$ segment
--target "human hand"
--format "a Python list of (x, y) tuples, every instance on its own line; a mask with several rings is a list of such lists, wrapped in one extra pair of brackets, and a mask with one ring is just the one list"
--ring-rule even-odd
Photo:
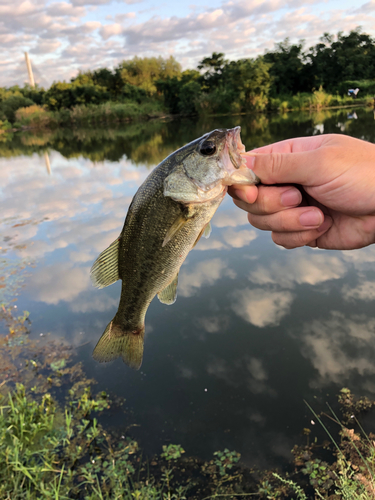
[(349, 136), (330, 134), (283, 141), (248, 152), (244, 154), (247, 164), (261, 180), (262, 184), (258, 186), (233, 186), (228, 190), (236, 205), (248, 212), (249, 222), (257, 228), (272, 231), (272, 237), (274, 242), (286, 248), (294, 248), (306, 245), (327, 249), (352, 249), (364, 247), (375, 242), (375, 145)]

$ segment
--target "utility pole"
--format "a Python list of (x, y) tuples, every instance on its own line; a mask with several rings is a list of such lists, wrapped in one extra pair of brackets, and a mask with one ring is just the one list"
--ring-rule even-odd
[[(25, 59), (29, 77), (30, 85), (31, 87), (35, 87), (35, 83), (33, 74), (32, 69), (31, 62), (29, 58), (28, 52), (25, 52)], [(46, 151), (44, 154), (45, 163), (46, 163), (47, 172), (50, 176), (51, 172), (51, 169), (49, 155)]]
[(35, 87), (35, 84), (32, 69), (31, 63), (29, 57), (28, 52), (25, 52), (25, 57), (27, 69), (28, 71), (29, 79), (31, 87)]

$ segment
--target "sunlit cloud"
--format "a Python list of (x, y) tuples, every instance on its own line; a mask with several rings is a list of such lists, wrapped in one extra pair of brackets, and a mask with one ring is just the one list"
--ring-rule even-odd
[(294, 297), (292, 293), (286, 291), (280, 292), (267, 290), (260, 288), (251, 289), (246, 288), (242, 290), (236, 290), (231, 293), (232, 302), (231, 307), (233, 311), (246, 321), (258, 327), (273, 326), (280, 324), (281, 320), (288, 314)]
[(187, 3), (163, 4), (157, 8), (147, 0), (141, 2), (137, 0), (77, 0), (48, 3), (44, 0), (16, 0), (11, 4), (1, 1), (0, 6), (0, 39), (3, 47), (2, 80), (4, 85), (21, 84), (28, 78), (23, 56), (25, 49), (31, 53), (38, 83), (50, 85), (55, 79), (68, 80), (80, 70), (95, 69), (99, 67), (113, 67), (125, 59), (136, 56), (165, 56), (174, 55), (185, 68), (193, 68), (205, 56), (213, 52), (224, 52), (228, 58), (255, 57), (287, 37), (294, 43), (304, 38), (307, 48), (316, 43), (324, 32), (332, 32), (332, 27), (337, 25), (337, 30), (347, 32), (361, 25), (364, 32), (374, 35), (374, 1), (365, 2), (355, 7), (342, 5), (329, 8), (325, 2), (315, 1), (304, 2), (303, 6), (291, 0), (263, 1), (224, 1), (213, 7), (197, 6), (191, 9)]

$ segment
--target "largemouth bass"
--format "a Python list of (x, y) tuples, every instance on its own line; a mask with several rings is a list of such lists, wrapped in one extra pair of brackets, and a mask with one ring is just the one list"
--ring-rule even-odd
[(154, 169), (137, 191), (129, 208), (121, 234), (110, 246), (99, 255), (91, 270), (92, 281), (95, 286), (102, 288), (122, 279), (122, 289), (118, 311), (103, 333), (94, 350), (93, 357), (100, 362), (112, 361), (121, 355), (124, 362), (134, 369), (139, 369), (142, 362), (145, 330), (144, 321), (149, 304), (156, 294), (163, 304), (172, 304), (176, 298), (179, 269), (190, 251), (204, 233), (207, 237), (210, 232), (210, 221), (225, 196), (228, 186), (234, 184), (253, 184), (260, 181), (247, 166), (241, 155), (245, 150), (240, 138), (240, 126), (233, 129), (218, 129), (204, 135), (171, 154)]

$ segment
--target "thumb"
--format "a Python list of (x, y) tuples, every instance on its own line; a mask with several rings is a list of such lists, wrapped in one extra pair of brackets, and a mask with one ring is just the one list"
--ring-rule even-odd
[(307, 186), (312, 186), (326, 181), (325, 180), (327, 170), (322, 161), (322, 155), (320, 149), (310, 151), (287, 153), (274, 152), (270, 153), (262, 153), (250, 152), (243, 155), (246, 160), (248, 166), (260, 179), (263, 184), (278, 184), (282, 183), (289, 184), (299, 184)]

